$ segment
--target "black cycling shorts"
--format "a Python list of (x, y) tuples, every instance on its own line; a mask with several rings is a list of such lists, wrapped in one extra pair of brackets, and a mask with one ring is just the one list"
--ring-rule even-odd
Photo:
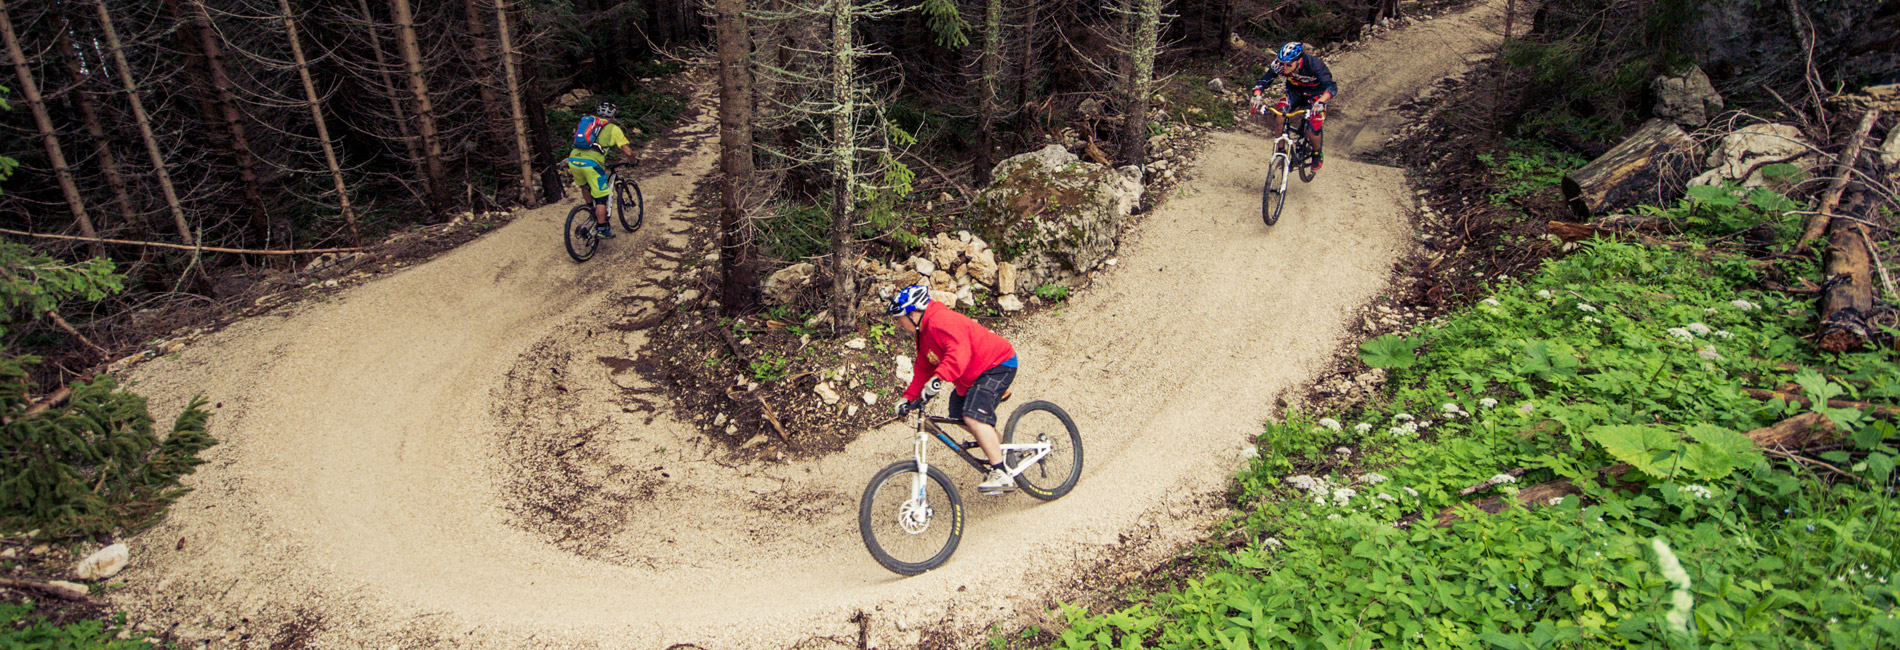
[(996, 409), (1012, 383), (1017, 369), (1013, 367), (999, 365), (981, 374), (965, 394), (951, 394), (947, 416), (959, 420), (967, 418), (993, 426), (997, 423)]

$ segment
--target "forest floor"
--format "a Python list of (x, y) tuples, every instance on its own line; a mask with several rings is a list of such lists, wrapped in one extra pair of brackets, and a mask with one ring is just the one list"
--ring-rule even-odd
[(1223, 513), (1225, 486), (1280, 391), (1303, 392), (1353, 330), (1365, 304), (1392, 290), (1393, 265), (1416, 250), (1410, 218), (1417, 206), (1401, 169), (1355, 161), (1401, 127), (1398, 107), (1441, 78), (1463, 74), (1498, 41), (1503, 0), (1384, 33), (1329, 60), (1346, 94), (1335, 106), (1329, 165), (1312, 184), (1296, 186), (1278, 226), (1258, 223), (1261, 135), (1256, 128), (1212, 135), (1188, 181), (1123, 240), (1118, 265), (1065, 305), (1025, 319), (1008, 331), (1024, 363), (1015, 394), (1062, 404), (1082, 427), (1088, 463), (1076, 492), (1055, 503), (976, 496), (971, 476), (956, 477), (969, 499), (964, 544), (945, 568), (902, 580), (873, 563), (855, 534), (856, 499), (872, 472), (909, 449), (901, 426), (867, 433), (835, 453), (813, 458), (742, 458), (678, 417), (640, 364), (646, 332), (706, 278), (712, 213), (703, 209), (716, 165), (716, 122), (704, 112), (654, 145), (672, 166), (646, 170), (647, 225), (580, 266), (561, 254), (557, 232), (569, 205), (546, 206), (444, 256), (329, 296), (242, 321), (133, 373), (162, 419), (200, 391), (214, 400), (216, 445), (165, 523), (132, 539), (135, 562), (111, 597), (142, 628), (224, 647), (860, 647), (960, 646), (995, 624), (1038, 620), (1056, 600), (1075, 598), (1166, 558)]

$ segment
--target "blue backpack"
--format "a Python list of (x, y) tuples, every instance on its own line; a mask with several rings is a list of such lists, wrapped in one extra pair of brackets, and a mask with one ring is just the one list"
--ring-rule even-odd
[(578, 149), (597, 151), (604, 151), (597, 142), (600, 130), (611, 122), (597, 116), (590, 115), (581, 118), (573, 135), (573, 148)]

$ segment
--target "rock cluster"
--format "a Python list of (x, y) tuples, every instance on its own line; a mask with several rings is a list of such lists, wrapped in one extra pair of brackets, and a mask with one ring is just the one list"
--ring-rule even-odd
[(1708, 170), (1689, 181), (1689, 185), (1715, 185), (1727, 181), (1736, 181), (1743, 187), (1768, 187), (1779, 190), (1789, 189), (1778, 187), (1762, 173), (1762, 169), (1775, 161), (1784, 161), (1811, 175), (1818, 165), (1818, 158), (1811, 152), (1815, 150), (1798, 128), (1791, 125), (1771, 123), (1759, 123), (1742, 128), (1723, 137), (1720, 144), (1711, 151), (1704, 162)]
[(926, 284), (931, 287), (933, 299), (954, 308), (975, 304), (986, 296), (1000, 296), (999, 305), (1010, 311), (1022, 309), (1022, 302), (1014, 298), (1020, 286), (1016, 265), (998, 260), (996, 253), (984, 239), (965, 230), (953, 235), (944, 232), (923, 240), (918, 254), (902, 262), (886, 264), (860, 259), (856, 270), (869, 282), (860, 310), (873, 313), (882, 308), (884, 299), (891, 291), (914, 284)]
[(1651, 86), (1656, 99), (1654, 110), (1656, 116), (1687, 127), (1701, 127), (1723, 109), (1724, 101), (1700, 67), (1691, 65), (1680, 73), (1656, 78)]
[(971, 205), (978, 231), (989, 235), (996, 247), (1005, 253), (1002, 258), (1014, 262), (1018, 271), (1017, 285), (1027, 287), (1068, 280), (1094, 269), (1113, 254), (1121, 229), (1138, 204), (1143, 192), (1141, 169), (1129, 165), (1118, 169), (1082, 161), (1060, 145), (1050, 145), (1040, 150), (1006, 159), (995, 168), (992, 185), (980, 191)]

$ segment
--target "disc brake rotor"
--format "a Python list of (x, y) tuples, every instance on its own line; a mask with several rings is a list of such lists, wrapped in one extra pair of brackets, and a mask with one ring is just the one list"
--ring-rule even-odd
[(921, 534), (928, 529), (932, 515), (932, 508), (926, 503), (915, 500), (910, 500), (900, 507), (898, 515), (898, 522), (901, 528), (906, 532), (913, 535)]

